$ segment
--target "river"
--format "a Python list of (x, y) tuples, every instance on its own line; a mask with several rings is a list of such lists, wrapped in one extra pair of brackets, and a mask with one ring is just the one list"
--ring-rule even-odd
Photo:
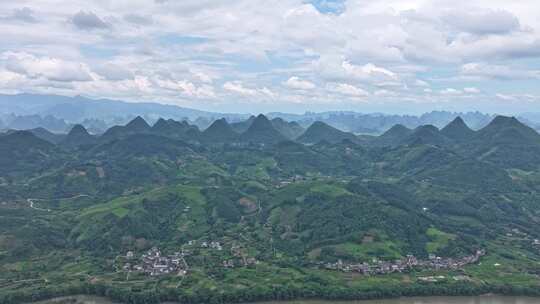
[[(379, 300), (353, 301), (320, 301), (316, 300), (302, 301), (287, 301), (279, 302), (275, 301), (267, 302), (261, 302), (256, 304), (540, 304), (540, 298), (500, 296), (490, 296), (460, 297), (419, 297), (403, 298)], [(105, 298), (90, 296), (78, 296), (74, 297), (67, 297), (38, 302), (42, 304), (112, 304), (114, 303)]]

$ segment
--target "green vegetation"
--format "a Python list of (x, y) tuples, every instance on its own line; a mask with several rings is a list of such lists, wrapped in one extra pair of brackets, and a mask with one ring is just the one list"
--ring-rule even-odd
[[(432, 126), (411, 130), (397, 126), (379, 138), (357, 137), (316, 123), (303, 138), (308, 145), (293, 141), (301, 129), (298, 125), (259, 116), (243, 124), (230, 124), (220, 119), (207, 133), (185, 123), (161, 120), (152, 128), (139, 119), (124, 127), (113, 128), (100, 138), (93, 138), (78, 126), (67, 140), (53, 145), (27, 132), (17, 132), (0, 138), (0, 303), (10, 304), (72, 294), (94, 294), (129, 303), (154, 303), (173, 300), (185, 303), (213, 303), (302, 298), (357, 299), (419, 295), (445, 295), (494, 293), (538, 295), (540, 267), (540, 159), (540, 135), (512, 119), (499, 118), (480, 131), (471, 131), (458, 120), (441, 132)], [(327, 264), (392, 263), (411, 255), (426, 261), (430, 255), (456, 259), (470, 256), (480, 249), (487, 250), (479, 262), (452, 268), (413, 267), (402, 273), (392, 271), (370, 275), (333, 269)], [(167, 255), (185, 251), (186, 274), (151, 275), (132, 269), (143, 254), (156, 245)], [(127, 252), (136, 255), (131, 261)]]
[(442, 249), (446, 248), (449, 244), (449, 242), (456, 239), (456, 235), (449, 234), (432, 227), (429, 227), (426, 233), (428, 237), (432, 240), (426, 244), (426, 251), (429, 253), (435, 253)]

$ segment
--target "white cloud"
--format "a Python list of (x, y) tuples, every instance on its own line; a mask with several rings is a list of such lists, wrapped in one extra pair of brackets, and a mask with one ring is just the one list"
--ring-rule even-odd
[(416, 79), (415, 82), (415, 86), (422, 87), (428, 87), (430, 86), (428, 82), (418, 79)]
[(439, 92), (443, 95), (461, 95), (463, 92), (460, 90), (453, 88), (447, 88), (442, 90)]
[[(159, 100), (205, 106), (217, 100), (234, 99), (233, 95), (248, 96), (250, 100), (295, 101), (302, 100), (305, 104), (316, 103), (332, 94), (345, 102), (368, 91), (374, 92), (363, 98), (368, 102), (377, 103), (381, 96), (394, 96), (405, 104), (410, 99), (427, 97), (434, 103), (477, 94), (476, 98), (486, 98), (494, 86), (493, 81), (514, 80), (506, 84), (510, 91), (522, 91), (522, 97), (528, 94), (538, 96), (540, 89), (530, 85), (530, 81), (540, 78), (536, 62), (540, 57), (540, 7), (536, 0), (507, 1), (503, 0), (471, 0), (463, 3), (447, 0), (377, 1), (347, 0), (336, 13), (324, 13), (302, 0), (283, 0), (269, 6), (259, 0), (217, 1), (206, 0), (162, 1), (43, 1), (32, 2), (4, 1), (0, 7), (0, 36), (5, 42), (1, 48), (0, 69), (3, 79), (0, 90), (10, 89), (16, 82), (19, 91), (35, 91), (40, 89), (53, 93), (90, 95), (99, 97), (120, 96), (137, 100)], [(12, 54), (13, 59), (7, 60), (6, 54)]]
[(461, 66), (461, 75), (467, 76), (491, 79), (514, 80), (519, 79), (540, 78), (540, 71), (525, 70), (520, 68), (513, 68), (509, 66), (502, 65), (498, 65), (482, 63), (468, 63)]
[(383, 89), (382, 89), (374, 92), (374, 95), (378, 97), (395, 97), (399, 95), (396, 92)]
[(23, 52), (4, 52), (0, 57), (4, 61), (6, 62), (6, 67), (9, 71), (27, 76), (29, 78), (37, 78), (42, 77), (52, 81), (68, 82), (75, 81), (90, 81), (94, 79), (89, 68), (86, 64), (78, 62), (66, 61), (61, 59), (48, 57), (37, 57), (31, 54)]
[(137, 14), (129, 13), (125, 15), (124, 14), (123, 18), (125, 21), (141, 26), (146, 26), (151, 25), (154, 21), (152, 17), (152, 16), (141, 15)]
[(82, 10), (75, 14), (74, 14), (71, 20), (74, 25), (78, 28), (83, 30), (104, 29), (111, 27), (106, 23), (99, 17), (95, 13), (91, 12), (86, 12)]
[(178, 82), (178, 86), (186, 95), (199, 98), (215, 98), (216, 96), (215, 91), (214, 93), (213, 87), (207, 85), (203, 85), (199, 87), (198, 87), (194, 84), (191, 82), (184, 80)]
[(134, 75), (130, 70), (117, 64), (111, 63), (106, 63), (97, 67), (93, 70), (105, 79), (114, 81), (128, 79), (133, 79)]
[(349, 84), (341, 83), (337, 83), (333, 84), (328, 84), (327, 86), (327, 90), (331, 92), (337, 93), (342, 95), (354, 97), (365, 97), (369, 96), (369, 92), (363, 89)]
[(487, 9), (465, 10), (461, 10), (455, 9), (445, 14), (442, 18), (442, 20), (459, 31), (482, 35), (495, 34), (504, 34), (521, 29), (519, 20), (515, 15), (508, 11), (500, 9), (498, 10)]
[(478, 89), (479, 88), (474, 87), (467, 87), (463, 89), (463, 92), (471, 94), (478, 94), (482, 92)]
[(214, 79), (214, 77), (206, 73), (202, 72), (194, 72), (194, 74), (201, 82), (208, 83), (212, 83)]
[(505, 94), (498, 93), (497, 95), (496, 93), (496, 97), (502, 100), (507, 101), (514, 101), (517, 99), (514, 96)]
[(500, 99), (504, 101), (523, 102), (538, 102), (540, 101), (540, 97), (539, 95), (529, 94), (507, 94), (499, 93), (495, 95), (498, 99)]
[(34, 12), (31, 8), (27, 7), (22, 7), (24, 8), (18, 8), (13, 10), (13, 14), (12, 17), (14, 20), (18, 20), (24, 22), (30, 23), (34, 23), (37, 22), (37, 18), (35, 16)]
[(397, 74), (389, 70), (375, 65), (375, 64), (371, 63), (361, 66), (355, 65), (345, 60), (342, 64), (343, 68), (347, 74), (359, 79), (368, 79), (372, 78), (377, 79), (389, 79), (394, 80), (398, 79)]
[(4, 93), (19, 93), (19, 89), (23, 86), (26, 79), (23, 75), (5, 70), (0, 70), (0, 90)]
[(300, 79), (299, 77), (295, 76), (288, 78), (288, 80), (283, 84), (286, 86), (291, 89), (300, 90), (308, 90), (316, 88), (315, 84), (309, 81)]
[(242, 96), (251, 97), (271, 98), (275, 98), (277, 95), (266, 87), (260, 88), (249, 88), (244, 85), (242, 81), (231, 81), (224, 83), (223, 88), (225, 90)]
[(253, 89), (247, 88), (239, 81), (235, 81), (231, 82), (226, 82), (223, 86), (224, 89), (231, 92), (246, 96), (253, 96), (257, 95), (257, 91)]
[(440, 94), (444, 96), (456, 96), (454, 97), (460, 96), (465, 97), (476, 94), (480, 94), (481, 92), (478, 88), (474, 87), (468, 87), (461, 89), (451, 88), (447, 88), (439, 91)]
[(272, 98), (276, 98), (278, 95), (266, 87), (262, 87), (264, 88), (260, 89), (260, 93), (261, 93), (266, 96)]
[(399, 83), (400, 80), (398, 74), (386, 68), (370, 63), (359, 65), (354, 64), (340, 56), (328, 56), (326, 55), (313, 62), (312, 66), (319, 75), (328, 80), (334, 81), (335, 80), (343, 80), (347, 81), (354, 80), (365, 83)]

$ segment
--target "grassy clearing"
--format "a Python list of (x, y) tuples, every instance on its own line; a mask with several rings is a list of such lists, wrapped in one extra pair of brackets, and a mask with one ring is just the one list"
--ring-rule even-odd
[(334, 197), (332, 198), (338, 197), (344, 195), (353, 195), (349, 191), (342, 187), (338, 185), (332, 184), (318, 184), (313, 187), (310, 190), (315, 193), (322, 193), (329, 196)]
[(206, 178), (210, 176), (216, 175), (226, 177), (230, 175), (224, 170), (220, 168), (205, 160), (194, 159), (186, 163), (184, 167), (180, 169), (180, 176), (195, 178)]
[(386, 260), (390, 260), (397, 259), (401, 257), (399, 246), (395, 242), (389, 241), (382, 241), (378, 242), (374, 242), (362, 244), (358, 244), (350, 242), (334, 246), (333, 246), (338, 253), (343, 253), (347, 255), (350, 255), (361, 261), (370, 261), (374, 257), (380, 258)]
[(435, 253), (439, 250), (445, 248), (448, 244), (448, 243), (456, 238), (456, 236), (452, 234), (446, 233), (437, 229), (433, 227), (432, 227), (427, 230), (426, 235), (432, 240), (426, 244), (426, 251), (429, 253)]
[(172, 187), (162, 188), (158, 188), (142, 194), (122, 197), (115, 199), (103, 204), (99, 204), (83, 210), (80, 216), (81, 218), (93, 216), (101, 214), (113, 213), (119, 217), (122, 217), (126, 215), (129, 209), (134, 205), (138, 205), (143, 199), (158, 200), (171, 193), (177, 194), (184, 198), (188, 201), (196, 205), (204, 205), (206, 202), (204, 196), (200, 193), (201, 187), (178, 185)]

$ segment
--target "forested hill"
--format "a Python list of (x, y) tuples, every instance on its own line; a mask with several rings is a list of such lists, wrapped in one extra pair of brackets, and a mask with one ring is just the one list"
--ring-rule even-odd
[(187, 122), (161, 118), (151, 125), (142, 116), (95, 136), (80, 124), (61, 136), (44, 130), (10, 131), (0, 135), (0, 303), (13, 303), (75, 293), (102, 294), (123, 302), (144, 303), (179, 300), (183, 303), (230, 302), (315, 297), (358, 299), (385, 296), (497, 292), (530, 294), (539, 289), (540, 251), (540, 134), (514, 117), (497, 116), (480, 129), (469, 127), (464, 119), (457, 118), (441, 128), (429, 124), (412, 128), (397, 124), (380, 136), (359, 135), (340, 130), (320, 121), (307, 126), (261, 115), (233, 123), (221, 118), (203, 129)]

